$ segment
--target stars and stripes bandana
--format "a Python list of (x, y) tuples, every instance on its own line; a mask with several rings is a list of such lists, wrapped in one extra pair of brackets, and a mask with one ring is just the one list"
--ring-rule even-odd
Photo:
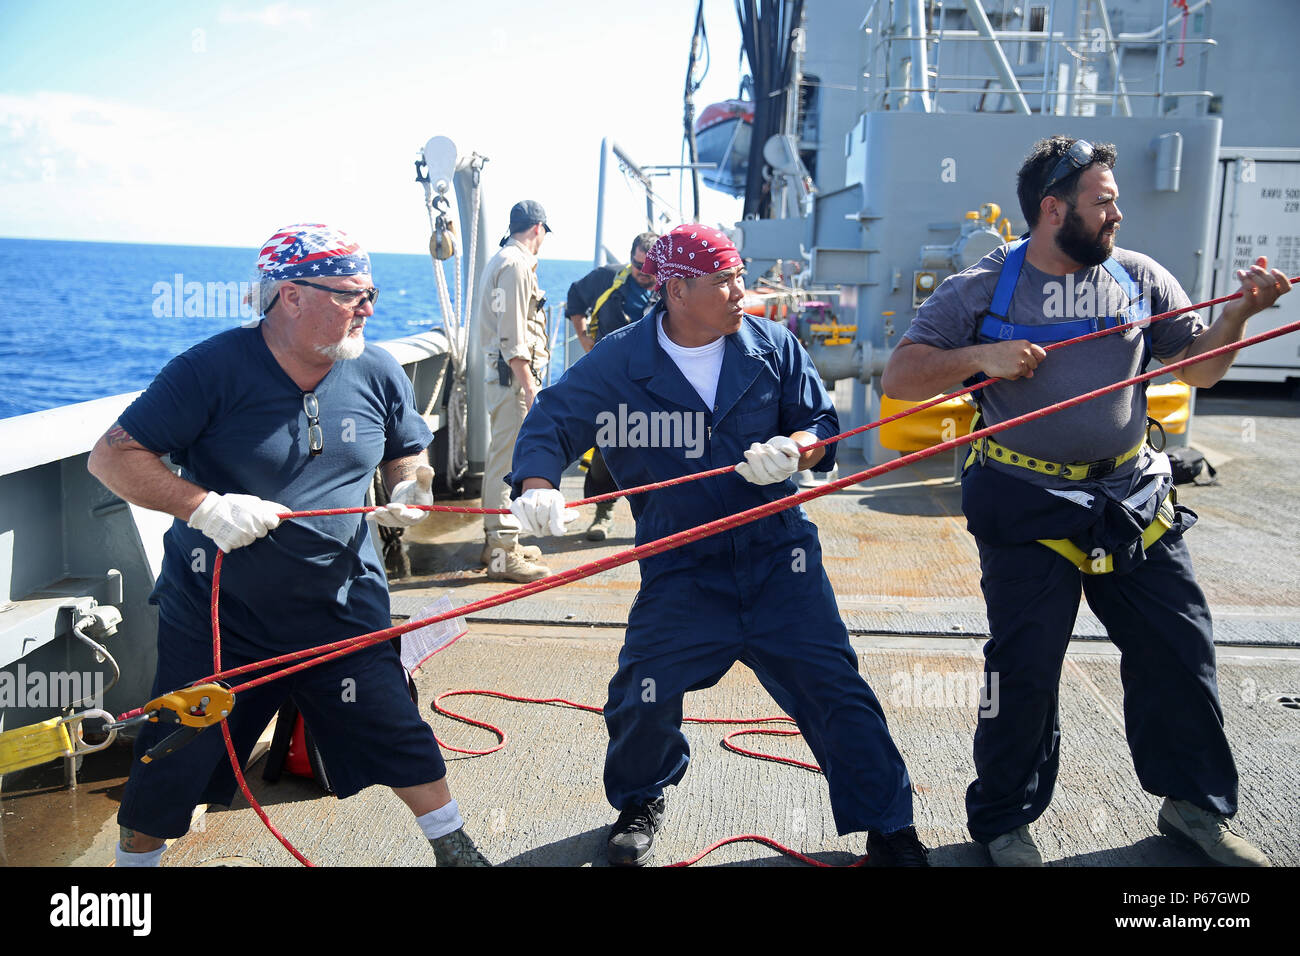
[(264, 245), (257, 260), (257, 272), (263, 279), (274, 281), (321, 276), (344, 276), (371, 273), (369, 256), (358, 244), (343, 232), (323, 224), (296, 224), (279, 229)]
[(643, 271), (655, 277), (655, 289), (659, 290), (670, 277), (688, 278), (711, 274), (740, 265), (742, 261), (735, 246), (729, 238), (719, 230), (698, 224), (688, 224), (677, 227), (658, 239), (646, 256)]

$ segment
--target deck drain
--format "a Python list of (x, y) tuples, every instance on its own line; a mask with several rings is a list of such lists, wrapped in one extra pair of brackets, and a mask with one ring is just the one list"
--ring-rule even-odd
[(1294, 710), (1300, 710), (1300, 696), (1279, 696), (1276, 701), (1283, 707)]

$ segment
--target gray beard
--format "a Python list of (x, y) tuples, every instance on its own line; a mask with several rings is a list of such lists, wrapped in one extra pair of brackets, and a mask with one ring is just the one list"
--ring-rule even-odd
[(359, 337), (354, 340), (350, 336), (341, 342), (328, 346), (317, 346), (316, 350), (324, 356), (334, 361), (355, 359), (360, 357), (364, 351), (365, 347), (364, 337)]

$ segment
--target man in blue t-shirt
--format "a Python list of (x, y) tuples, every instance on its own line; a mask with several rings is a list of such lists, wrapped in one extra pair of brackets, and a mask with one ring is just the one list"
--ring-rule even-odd
[[(1082, 593), (1121, 653), (1126, 736), (1143, 789), (1165, 799), (1157, 815), (1158, 829), (1224, 865), (1267, 866), (1266, 856), (1232, 831), (1229, 821), (1237, 809), (1237, 773), (1223, 728), (1208, 604), (1195, 580), (1183, 534), (1197, 516), (1169, 499), (1172, 484), (1168, 457), (1145, 446), (1148, 424), (1145, 388), (1131, 386), (980, 441), (963, 472), (963, 510), (978, 547), (991, 639), (985, 647), (986, 691), (974, 740), (975, 779), (966, 795), (969, 832), (999, 866), (1042, 866), (1042, 859), (1028, 826), (1048, 808), (1061, 759), (1058, 682)], [(1224, 308), (1212, 326), (1193, 313), (1070, 346), (1050, 358), (1042, 346), (1191, 304), (1172, 276), (1153, 259), (1114, 245), (1120, 222), (1115, 147), (1057, 136), (1037, 142), (1018, 173), (1018, 197), (1031, 234), (946, 280), (921, 307), (883, 372), (883, 390), (896, 399), (925, 400), (979, 374), (1001, 380), (978, 393), (983, 424), (995, 424), (1137, 375), (1151, 355), (1168, 365), (1242, 339), (1247, 318), (1272, 305), (1290, 284), (1262, 258), (1238, 274), (1244, 297)], [(1214, 385), (1232, 364), (1230, 354), (1182, 369), (1177, 376), (1197, 388)]]
[[(599, 267), (570, 285), (564, 309), (585, 352), (590, 352), (598, 340), (640, 319), (644, 315), (654, 296), (654, 277), (644, 271), (646, 256), (660, 236), (653, 232), (645, 232), (635, 238), (631, 248), (629, 263), (625, 266), (609, 265)], [(615, 491), (617, 487), (607, 468), (600, 448), (595, 447), (584, 484), (583, 496), (587, 498)], [(614, 501), (598, 503), (594, 520), (586, 533), (587, 540), (600, 541), (606, 538), (612, 526)]]
[[(213, 673), (209, 609), (215, 551), (224, 551), (221, 603), (222, 670), (385, 628), (391, 624), (386, 578), (361, 514), (350, 514), (281, 522), (283, 512), (360, 507), (378, 466), (391, 498), (375, 519), (390, 528), (412, 525), (428, 514), (410, 505), (432, 505), (431, 472), (423, 453), (432, 435), (414, 407), (410, 381), (389, 353), (366, 345), (362, 331), (376, 297), (367, 254), (343, 232), (315, 223), (282, 228), (265, 244), (258, 262), (258, 326), (226, 330), (172, 360), (93, 448), (88, 467), (109, 489), (131, 503), (172, 514), (177, 519), (166, 536), (163, 567), (150, 600), (159, 610), (158, 664), (153, 693), (158, 696)], [(405, 674), (392, 643), (384, 643), (239, 694), (227, 723), (242, 762), (286, 695), (291, 693), (322, 754), (335, 794), (344, 798), (372, 784), (386, 784), (409, 806), (441, 865), (488, 865), (464, 829), (435, 738), (408, 694)], [(212, 730), (167, 756), (133, 766), (119, 813), (118, 866), (157, 866), (167, 839), (184, 836), (197, 803), (229, 803), (236, 787), (219, 731)], [(173, 728), (149, 722), (135, 741), (141, 757)], [(165, 453), (182, 469), (178, 477), (159, 460)]]

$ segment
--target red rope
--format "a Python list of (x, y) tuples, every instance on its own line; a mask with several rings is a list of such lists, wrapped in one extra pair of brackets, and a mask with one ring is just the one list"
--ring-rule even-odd
[[(936, 455), (1107, 394), (1146, 381), (1187, 366), (1205, 361), (1300, 329), (1300, 322), (1295, 322), (1204, 353), (1005, 421), (857, 473), (764, 505), (638, 546), (613, 556), (553, 575), (443, 614), (306, 650), (294, 652), (223, 672), (220, 665), (220, 635), (218, 611), (220, 569), (224, 553), (218, 550), (214, 564), (213, 590), (211, 603), (214, 647), (214, 675), (195, 683), (202, 683), (292, 661), (300, 662), (277, 672), (247, 682), (230, 689), (236, 693), (360, 650), (365, 647), (427, 625), (515, 600), (608, 570), (753, 521)], [(311, 865), (271, 824), (265, 813), (252, 797), (239, 767), (228, 728), (223, 721), (222, 730), (235, 775), (245, 796), (268, 828), (293, 855), (306, 865)], [(1175, 314), (1241, 297), (1241, 292), (1144, 320), (1149, 322)], [(373, 509), (332, 509), (328, 510), (287, 513), (282, 517), (293, 518), (353, 512)], [(755, 839), (768, 845), (780, 846), (764, 837), (744, 836), (722, 841), (687, 863), (694, 862), (717, 847), (736, 840)], [(810, 447), (826, 444), (882, 424), (891, 418), (823, 440)], [(1093, 338), (1141, 323), (1129, 323), (1096, 332), (1057, 346)], [(613, 497), (680, 483), (684, 479), (673, 480), (617, 493)], [(457, 714), (458, 719), (494, 730), (501, 738), (495, 750), (505, 746), (505, 733)], [(906, 415), (953, 396), (944, 396), (908, 410)], [(727, 739), (747, 733), (787, 733), (791, 732), (753, 730), (733, 733)], [(790, 761), (752, 752), (730, 745), (738, 751), (783, 762)], [(560, 699), (546, 701), (582, 708), (585, 706)], [(699, 722), (737, 722), (723, 719), (699, 720)], [(685, 478), (694, 481), (708, 473), (699, 473)], [(503, 697), (509, 696), (490, 691), (481, 693)], [(731, 466), (712, 473), (735, 469)], [(433, 511), (438, 506), (425, 506)], [(468, 690), (452, 693), (473, 693)], [(991, 383), (986, 380), (980, 387)]]
[[(439, 745), (445, 750), (473, 756), (480, 756), (494, 753), (504, 748), (508, 739), (506, 732), (494, 725), (450, 710), (440, 704), (445, 698), (466, 695), (491, 697), (515, 702), (556, 705), (598, 714), (603, 713), (602, 708), (574, 702), (564, 698), (537, 698), (514, 695), (492, 690), (469, 689), (447, 691), (433, 699), (432, 708), (443, 716), (487, 730), (498, 737), (496, 746), (480, 750), (453, 747), (438, 739)], [(733, 738), (744, 735), (802, 736), (799, 730), (782, 730), (751, 727), (730, 732), (721, 741), (726, 749), (747, 756), (806, 769), (819, 773), (823, 772), (817, 764), (747, 749), (731, 743)], [(822, 867), (834, 866), (807, 856), (765, 836), (749, 834), (727, 838), (717, 842), (690, 859), (670, 866), (675, 867), (690, 866), (722, 846), (741, 841), (759, 842), (811, 865)], [(683, 723), (706, 724), (732, 724), (795, 723), (793, 719), (785, 716), (758, 718), (711, 718), (683, 717)], [(863, 856), (848, 866), (861, 866), (868, 859)]]
[[(252, 808), (270, 832), (299, 862), (308, 867), (314, 867), (313, 863), (295, 848), (278, 830), (271, 822), (267, 814), (254, 797), (244, 777), (235, 748), (227, 720), (222, 720), (220, 724), (227, 753), (235, 777), (240, 789)], [(213, 573), (213, 587), (210, 607), (213, 638), (213, 656), (214, 668), (220, 670), (221, 663), (220, 634), (218, 602), (222, 552), (218, 550)]]
[[(905, 417), (977, 391), (1002, 380), (998, 378), (986, 378), (978, 383), (925, 401), (892, 415), (801, 447), (806, 452), (890, 424)], [(1090, 333), (1042, 347), (1048, 352), (1105, 336), (1126, 331), (1189, 312), (1243, 298), (1241, 291)], [(576, 507), (608, 501), (674, 486), (735, 471), (737, 465), (733, 464), (661, 481), (584, 498), (568, 503), (568, 507)], [(492, 509), (439, 505), (418, 505), (409, 507), (433, 512), (468, 514), (510, 514), (509, 509)], [(355, 508), (331, 509), (283, 513), (282, 517), (300, 518), (378, 511), (384, 506), (365, 506)], [(1293, 283), (1300, 283), (1300, 276), (1288, 280)]]
[(1300, 329), (1300, 322), (1294, 322), (1092, 391), (986, 427), (802, 492), (653, 541), (563, 572), (559, 572), (444, 613), (313, 648), (297, 651), (209, 676), (204, 681), (224, 679), (277, 664), (299, 661), (284, 670), (248, 681), (231, 689), (236, 693), (354, 652), (426, 625), (484, 610), (585, 578), (751, 522), (942, 453), (1110, 393), (1151, 379)]

